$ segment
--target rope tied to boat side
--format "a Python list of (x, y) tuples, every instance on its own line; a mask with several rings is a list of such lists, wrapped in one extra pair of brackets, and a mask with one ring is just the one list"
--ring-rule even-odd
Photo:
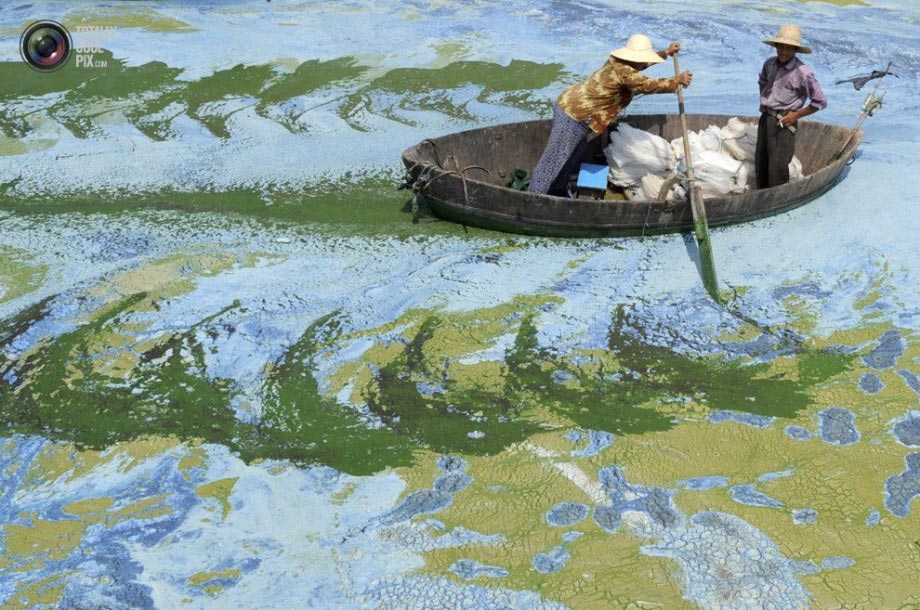
[[(411, 210), (414, 216), (418, 211), (419, 207), (418, 199), (438, 179), (447, 175), (456, 175), (461, 179), (464, 205), (469, 202), (469, 193), (465, 173), (470, 170), (477, 169), (482, 171), (493, 177), (492, 172), (486, 168), (476, 165), (469, 165), (462, 168), (454, 155), (448, 155), (444, 161), (453, 161), (454, 169), (447, 169), (442, 164), (436, 143), (430, 139), (425, 139), (419, 144), (430, 144), (433, 150), (435, 165), (420, 160), (414, 163), (407, 171), (403, 182), (398, 186), (398, 190), (409, 189), (414, 193), (411, 202)], [(416, 169), (420, 166), (423, 168), (417, 177), (413, 177)]]

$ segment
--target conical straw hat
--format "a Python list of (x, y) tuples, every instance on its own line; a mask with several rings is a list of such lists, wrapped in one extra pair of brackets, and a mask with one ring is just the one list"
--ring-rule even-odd
[(639, 63), (660, 63), (665, 61), (654, 51), (651, 40), (646, 36), (641, 34), (637, 34), (630, 37), (625, 47), (612, 51), (611, 55), (616, 58), (627, 61)]
[(800, 27), (793, 25), (782, 25), (779, 29), (777, 36), (773, 38), (764, 39), (763, 42), (774, 47), (778, 44), (783, 44), (797, 47), (798, 52), (808, 54), (812, 52), (810, 48), (801, 44), (801, 36)]

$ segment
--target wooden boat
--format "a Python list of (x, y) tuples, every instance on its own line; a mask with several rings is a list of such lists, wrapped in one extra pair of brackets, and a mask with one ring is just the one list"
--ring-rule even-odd
[[(675, 232), (693, 229), (691, 207), (685, 202), (645, 201), (623, 201), (587, 198), (576, 199), (531, 193), (503, 186), (514, 168), (532, 170), (543, 150), (551, 128), (551, 120), (538, 120), (480, 128), (423, 141), (403, 152), (402, 157), (414, 189), (437, 217), (466, 225), (519, 234), (567, 237), (600, 237)], [(842, 127), (811, 121), (799, 121), (796, 154), (803, 164), (804, 179), (768, 189), (754, 190), (742, 194), (705, 199), (709, 225), (716, 226), (756, 219), (793, 209), (819, 196), (832, 187), (862, 140), (862, 132)], [(679, 115), (631, 115), (618, 120), (670, 140), (681, 136)], [(727, 115), (687, 115), (689, 130), (699, 131), (711, 125), (724, 126), (731, 117)], [(584, 161), (605, 164), (601, 145), (607, 134), (592, 134)], [(743, 122), (756, 123), (759, 117), (739, 117)]]

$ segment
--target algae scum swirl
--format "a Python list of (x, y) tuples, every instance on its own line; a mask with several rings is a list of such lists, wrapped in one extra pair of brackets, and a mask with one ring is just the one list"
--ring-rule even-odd
[[(914, 607), (920, 509), (920, 354), (918, 320), (917, 126), (910, 122), (919, 98), (916, 8), (899, 2), (780, 2), (774, 15), (757, 3), (709, 1), (665, 8), (632, 0), (610, 3), (244, 2), (211, 5), (177, 2), (124, 6), (50, 1), (43, 7), (66, 23), (119, 28), (100, 56), (108, 68), (37, 75), (20, 62), (14, 46), (33, 11), (27, 3), (0, 7), (0, 355), (0, 607), (118, 607), (523, 608), (791, 608)], [(425, 137), (548, 115), (558, 91), (581, 78), (630, 34), (644, 30), (658, 43), (680, 31), (695, 78), (686, 103), (699, 113), (751, 114), (751, 88), (768, 48), (753, 50), (781, 21), (798, 22), (816, 52), (807, 58), (824, 83), (865, 72), (878, 57), (891, 58), (900, 75), (843, 182), (812, 204), (775, 218), (712, 231), (727, 307), (708, 300), (683, 235), (626, 240), (558, 241), (471, 231), (412, 211), (400, 183), (399, 152)], [(829, 86), (832, 103), (821, 120), (848, 125), (864, 94)], [(652, 95), (635, 102), (642, 112), (673, 112), (674, 100)]]
[(154, 435), (224, 444), (247, 461), (259, 458), (287, 459), (304, 466), (323, 464), (351, 474), (372, 474), (386, 468), (411, 465), (413, 451), (423, 450), (493, 455), (543, 430), (549, 421), (566, 422), (568, 426), (617, 434), (670, 430), (681, 412), (668, 406), (668, 402), (696, 399), (712, 410), (739, 409), (744, 413), (791, 417), (815, 402), (809, 394), (816, 385), (845, 371), (854, 356), (827, 351), (798, 353), (794, 370), (681, 355), (668, 348), (643, 344), (624, 335), (622, 310), (613, 319), (607, 349), (565, 354), (539, 346), (532, 313), (502, 321), (489, 330), (516, 333), (502, 360), (487, 365), (465, 364), (446, 346), (457, 345), (476, 319), (490, 319), (496, 312), (479, 312), (448, 324), (434, 316), (407, 323), (406, 343), (397, 350), (380, 350), (379, 359), (367, 357), (368, 372), (348, 398), (365, 405), (361, 413), (318, 392), (316, 361), (324, 348), (351, 342), (341, 331), (334, 312), (319, 319), (276, 361), (266, 363), (260, 394), (261, 412), (246, 422), (233, 411), (234, 379), (208, 375), (205, 352), (221, 334), (230, 341), (236, 331), (232, 321), (245, 312), (238, 301), (181, 332), (129, 345), (134, 313), (160, 310), (161, 303), (142, 291), (105, 305), (91, 315), (92, 321), (52, 339), (40, 341), (17, 358), (17, 345), (54, 311), (49, 298), (0, 325), (0, 347), (4, 356), (0, 397), (5, 407), (0, 420), (8, 431), (68, 441), (80, 449), (102, 450), (114, 444)]

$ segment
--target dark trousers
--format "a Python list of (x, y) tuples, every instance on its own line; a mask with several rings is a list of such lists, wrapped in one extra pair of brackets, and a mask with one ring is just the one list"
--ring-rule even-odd
[(755, 166), (758, 189), (782, 185), (789, 181), (789, 165), (795, 152), (795, 134), (788, 129), (780, 127), (777, 118), (764, 112), (759, 119), (758, 134), (755, 156)]
[(534, 171), (529, 188), (530, 192), (564, 196), (571, 175), (579, 166), (588, 144), (587, 137), (591, 130), (586, 121), (577, 121), (566, 114), (559, 106), (555, 103), (552, 127), (548, 142)]

